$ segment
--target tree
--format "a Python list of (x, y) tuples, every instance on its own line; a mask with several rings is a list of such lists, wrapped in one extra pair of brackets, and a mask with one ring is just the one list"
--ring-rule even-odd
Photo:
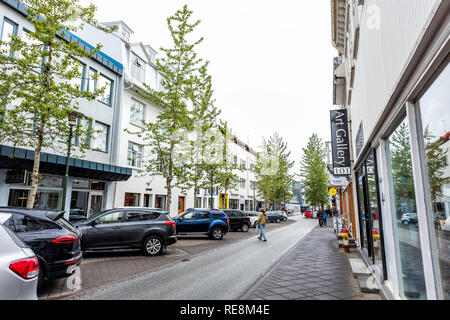
[[(165, 178), (167, 191), (166, 208), (170, 209), (172, 198), (172, 190), (175, 186), (185, 190), (192, 187), (189, 177), (192, 171), (191, 153), (192, 144), (187, 138), (186, 132), (192, 131), (194, 123), (191, 118), (190, 101), (197, 97), (198, 85), (202, 78), (201, 72), (206, 70), (203, 60), (198, 58), (194, 49), (202, 42), (203, 38), (193, 42), (189, 42), (189, 38), (201, 21), (190, 22), (193, 13), (185, 6), (167, 19), (168, 28), (171, 34), (172, 48), (160, 48), (164, 56), (156, 60), (157, 68), (162, 77), (162, 90), (155, 90), (145, 83), (146, 91), (140, 93), (144, 98), (152, 101), (163, 109), (155, 122), (149, 122), (143, 121), (141, 130), (137, 132), (129, 132), (142, 138), (146, 143), (147, 151), (152, 157), (145, 161), (143, 170), (139, 171), (142, 175), (161, 176)], [(202, 102), (197, 101), (197, 107), (206, 107)], [(203, 90), (210, 91), (207, 83)], [(179, 159), (184, 159), (186, 163), (180, 164)], [(209, 81), (205, 75), (203, 81)]]
[(235, 189), (240, 181), (238, 174), (236, 172), (241, 170), (232, 158), (229, 148), (229, 144), (233, 137), (231, 130), (228, 129), (228, 124), (225, 122), (223, 122), (221, 128), (222, 133), (224, 137), (223, 144), (223, 161), (217, 168), (217, 178), (218, 186), (219, 190), (223, 190), (225, 196), (223, 199), (222, 208), (227, 208), (226, 197), (229, 191)]
[(267, 209), (268, 202), (280, 202), (288, 197), (292, 197), (292, 188), (293, 176), (290, 171), (294, 165), (294, 162), (289, 160), (290, 156), (290, 152), (287, 151), (287, 142), (286, 144), (277, 132), (267, 140), (263, 139), (262, 152), (258, 154), (254, 169), (256, 178), (255, 187), (259, 195), (264, 198), (265, 208)]
[[(66, 32), (75, 32), (83, 28), (86, 23), (108, 32), (112, 30), (101, 27), (94, 18), (96, 7), (92, 4), (86, 7), (79, 4), (79, 0), (25, 0), (27, 19), (34, 25), (34, 31), (28, 33), (22, 38), (11, 35), (9, 41), (0, 42), (0, 86), (1, 106), (7, 106), (0, 109), (0, 140), (17, 146), (30, 147), (34, 149), (34, 161), (31, 179), (31, 189), (27, 201), (27, 208), (33, 208), (36, 198), (39, 178), (40, 158), (43, 149), (48, 148), (56, 150), (62, 146), (58, 141), (65, 141), (69, 131), (68, 117), (78, 109), (79, 98), (91, 100), (104, 91), (104, 87), (93, 92), (81, 91), (80, 85), (74, 82), (82, 76), (78, 59), (94, 56), (100, 49), (101, 45), (89, 51), (85, 51), (75, 42), (68, 42), (63, 39)], [(78, 124), (74, 131), (80, 142), (80, 150), (87, 148), (89, 139), (93, 132)]]
[(303, 179), (303, 183), (305, 187), (305, 199), (313, 206), (319, 206), (322, 208), (329, 202), (328, 189), (328, 179), (327, 168), (325, 160), (326, 154), (326, 150), (324, 144), (317, 134), (313, 134), (309, 139), (306, 147), (302, 149), (303, 153), (301, 164), (300, 175)]
[(441, 147), (442, 141), (431, 134), (428, 126), (427, 126), (424, 133), (425, 145), (427, 161), (428, 172), (430, 187), (431, 198), (433, 206), (434, 213), (438, 215), (438, 206), (437, 208), (438, 199), (443, 196), (443, 186), (446, 182), (445, 175), (445, 170), (447, 166), (446, 154), (446, 150)]
[(404, 208), (410, 212), (414, 212), (415, 208), (415, 192), (413, 174), (410, 139), (410, 135), (408, 126), (404, 121), (397, 129), (390, 140), (392, 162), (392, 171), (394, 190), (396, 194), (396, 208), (399, 208), (398, 214), (402, 213), (402, 201), (406, 201), (408, 208)]

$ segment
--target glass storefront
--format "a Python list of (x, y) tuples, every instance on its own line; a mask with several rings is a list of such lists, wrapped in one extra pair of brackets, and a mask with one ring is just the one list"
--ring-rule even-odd
[[(106, 183), (101, 181), (79, 180), (73, 180), (70, 204), (71, 213), (73, 214), (89, 216), (91, 214), (101, 212), (103, 208), (104, 191), (106, 188)], [(34, 207), (38, 209), (49, 210), (60, 210), (62, 205), (63, 185), (63, 177), (47, 175), (41, 175), (38, 186), (38, 190), (35, 201)], [(28, 176), (25, 184), (11, 184), (8, 201), (8, 206), (26, 208), (30, 187), (30, 180)]]
[(423, 135), (423, 146), (425, 150), (429, 189), (428, 199), (430, 214), (432, 214), (432, 219), (437, 243), (436, 243), (439, 266), (444, 298), (450, 300), (450, 161), (450, 65), (447, 66), (422, 97), (419, 102), (419, 112), (421, 116)]
[(409, 126), (406, 118), (396, 129), (391, 135), (388, 140), (390, 169), (390, 178), (392, 191), (392, 205), (395, 222), (393, 228), (397, 236), (396, 250), (398, 255), (400, 283), (400, 293), (403, 298), (410, 299), (427, 299), (425, 284), (422, 258), (421, 245), (419, 235), (417, 210), (416, 205), (411, 150)]
[(381, 220), (382, 216), (381, 210), (379, 209), (377, 175), (375, 161), (375, 151), (372, 149), (365, 159), (357, 173), (358, 184), (357, 192), (359, 212), (361, 247), (363, 251), (369, 259), (373, 265), (378, 265), (383, 272), (385, 280), (387, 278), (384, 252), (383, 233)]
[(139, 207), (140, 205), (140, 194), (132, 193), (125, 193), (125, 197), (124, 206), (127, 207)]

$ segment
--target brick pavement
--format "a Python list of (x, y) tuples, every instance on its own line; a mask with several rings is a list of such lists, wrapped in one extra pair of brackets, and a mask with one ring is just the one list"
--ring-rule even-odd
[(338, 248), (336, 237), (332, 228), (321, 228), (317, 227), (304, 239), (284, 258), (278, 263), (242, 296), (241, 300), (381, 300), (380, 296), (376, 294), (367, 294), (361, 293), (357, 280), (353, 278), (352, 272), (348, 259), (351, 255), (344, 253), (343, 249)]

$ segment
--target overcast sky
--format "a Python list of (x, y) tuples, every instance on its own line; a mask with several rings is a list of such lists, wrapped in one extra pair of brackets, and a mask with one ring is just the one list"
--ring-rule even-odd
[(162, 46), (166, 47), (171, 44), (166, 19), (185, 4), (194, 12), (194, 17), (202, 21), (197, 30), (197, 36), (206, 38), (198, 50), (200, 57), (210, 61), (210, 72), (213, 78), (216, 104), (222, 111), (221, 118), (227, 121), (239, 138), (250, 143), (256, 150), (261, 144), (263, 136), (268, 137), (277, 131), (287, 142), (298, 172), (301, 149), (306, 145), (309, 136), (316, 132), (325, 141), (330, 140), (329, 110), (332, 106), (332, 58), (337, 54), (331, 45), (330, 0), (305, 1), (301, 0), (186, 0), (182, 1), (176, 0), (92, 0), (98, 6), (97, 19), (101, 22), (123, 20), (134, 32), (131, 41), (147, 43), (157, 50)]

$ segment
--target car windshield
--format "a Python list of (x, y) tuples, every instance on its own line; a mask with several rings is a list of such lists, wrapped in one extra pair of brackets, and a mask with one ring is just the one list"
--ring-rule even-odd
[(98, 213), (91, 216), (90, 218), (85, 221), (85, 222), (89, 223), (95, 220), (102, 214), (104, 213), (102, 212), (100, 213)]
[(175, 217), (174, 218), (174, 219), (178, 219), (179, 218), (185, 214), (191, 211), (186, 211), (180, 214)]

